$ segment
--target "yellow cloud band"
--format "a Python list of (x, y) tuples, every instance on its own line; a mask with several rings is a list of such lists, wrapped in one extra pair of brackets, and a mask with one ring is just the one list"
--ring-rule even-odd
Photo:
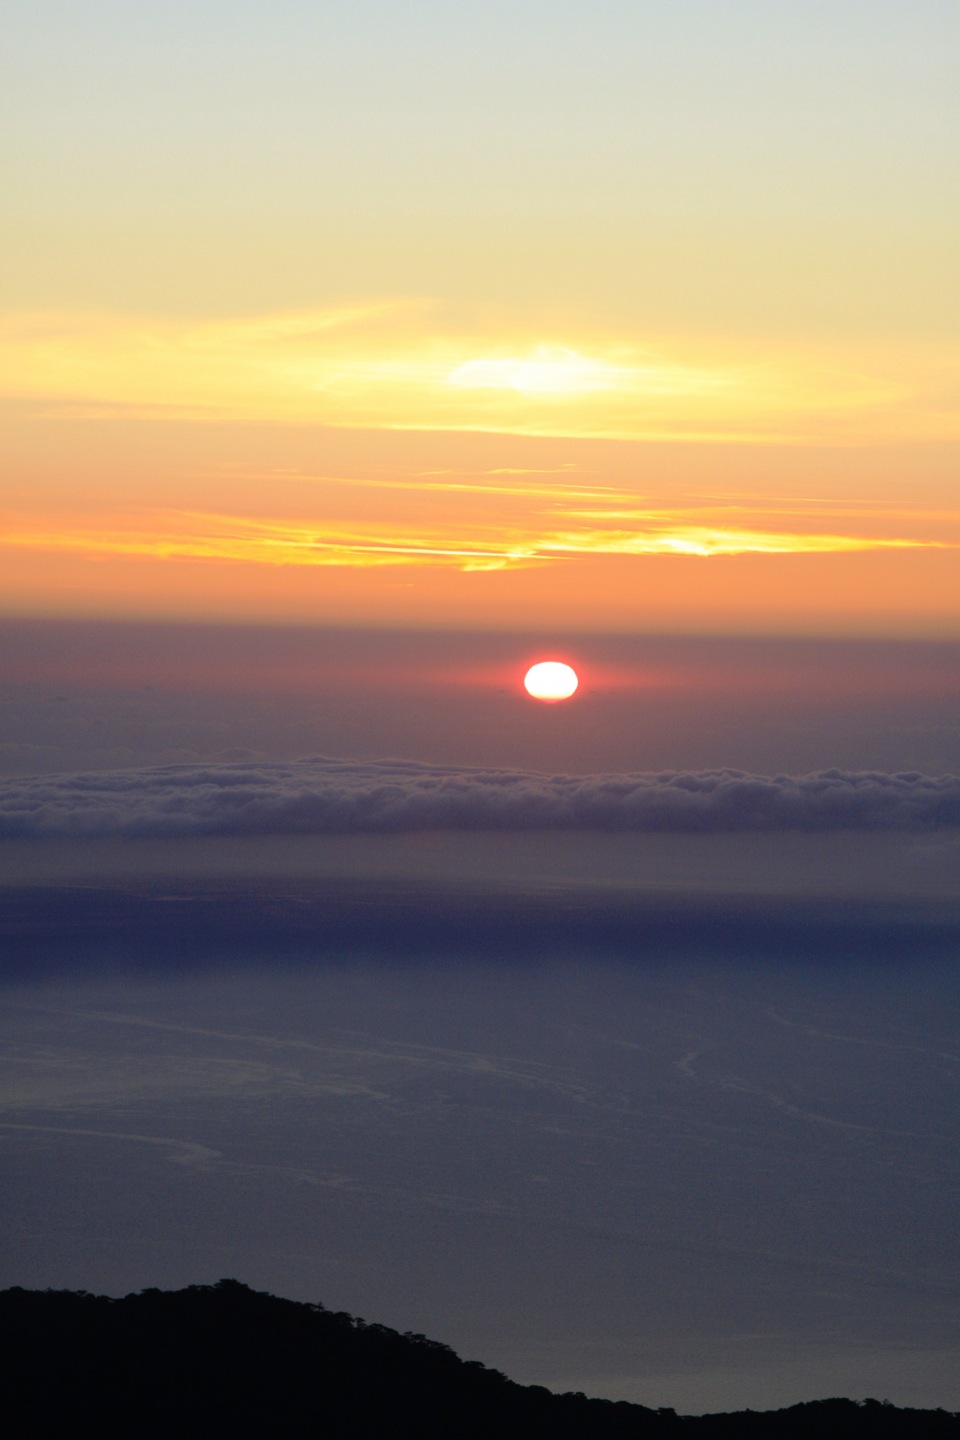
[(124, 413), (288, 422), (385, 429), (470, 430), (548, 436), (730, 441), (786, 441), (934, 438), (956, 435), (960, 426), (947, 399), (956, 377), (956, 358), (941, 348), (899, 347), (889, 355), (876, 348), (780, 348), (712, 338), (661, 339), (603, 335), (548, 342), (533, 331), (498, 334), (478, 324), (471, 332), (450, 327), (423, 305), (393, 303), (250, 319), (197, 321), (80, 314), (36, 314), (10, 317), (0, 328), (0, 393), (71, 405), (73, 414)]
[(81, 516), (69, 528), (11, 527), (0, 544), (39, 551), (70, 551), (88, 554), (225, 560), (263, 565), (329, 566), (442, 565), (463, 569), (500, 568), (593, 555), (681, 555), (707, 557), (720, 555), (841, 553), (897, 549), (944, 548), (944, 542), (909, 538), (876, 538), (852, 535), (777, 533), (680, 524), (639, 530), (571, 530), (553, 534), (513, 534), (498, 541), (493, 534), (444, 536), (439, 533), (388, 533), (371, 527), (292, 524), (222, 515), (185, 513), (153, 515), (149, 527), (142, 516), (125, 524), (118, 519), (108, 528)]

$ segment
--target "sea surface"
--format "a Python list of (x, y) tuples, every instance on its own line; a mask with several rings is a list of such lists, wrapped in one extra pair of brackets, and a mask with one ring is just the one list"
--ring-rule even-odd
[(692, 1411), (768, 1407), (835, 1394), (960, 1409), (960, 1237), (956, 1223), (960, 1145), (960, 995), (954, 931), (934, 917), (779, 899), (749, 906), (715, 894), (699, 907), (684, 896), (644, 904), (643, 918), (561, 890), (444, 901), (394, 886), (373, 902), (355, 889), (320, 908), (304, 883), (255, 893), (224, 880), (219, 888), (20, 888), (8, 913), (9, 960), (0, 997), (0, 1283), (121, 1293), (230, 1278), (433, 1337), (522, 1381)]

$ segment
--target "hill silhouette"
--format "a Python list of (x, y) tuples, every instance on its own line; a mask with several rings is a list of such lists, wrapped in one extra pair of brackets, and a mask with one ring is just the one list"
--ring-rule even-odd
[(93, 1434), (100, 1440), (169, 1440), (313, 1437), (324, 1440), (627, 1440), (654, 1440), (667, 1436), (693, 1440), (758, 1440), (762, 1437), (820, 1440), (835, 1434), (847, 1440), (911, 1440), (960, 1436), (960, 1416), (944, 1412), (901, 1409), (876, 1400), (823, 1399), (774, 1412), (682, 1417), (673, 1412), (520, 1385), (477, 1362), (463, 1361), (446, 1345), (326, 1309), (253, 1291), (234, 1279), (169, 1293), (151, 1289), (118, 1300), (77, 1291), (0, 1291), (4, 1370), (0, 1416), (5, 1433), (23, 1440)]

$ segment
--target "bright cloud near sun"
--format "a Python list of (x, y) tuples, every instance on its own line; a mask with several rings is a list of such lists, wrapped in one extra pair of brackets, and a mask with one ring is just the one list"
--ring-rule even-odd
[(642, 531), (601, 530), (566, 533), (541, 540), (540, 552), (550, 554), (688, 555), (704, 557), (723, 555), (837, 553), (887, 549), (944, 548), (942, 541), (905, 538), (887, 538), (819, 533), (769, 532), (681, 524)]
[(497, 337), (487, 325), (453, 327), (429, 304), (388, 302), (255, 317), (196, 319), (71, 312), (18, 314), (0, 324), (0, 395), (73, 407), (71, 414), (97, 419), (116, 414), (326, 425), (336, 427), (492, 432), (577, 438), (783, 443), (914, 437), (942, 438), (958, 428), (942, 400), (947, 384), (946, 358), (936, 349), (892, 356), (866, 346), (858, 351), (803, 347), (773, 349), (758, 342), (617, 335), (550, 340), (533, 339), (515, 325), (512, 335)]
[(629, 368), (611, 365), (582, 355), (573, 350), (540, 345), (525, 357), (473, 359), (460, 364), (447, 378), (449, 384), (468, 389), (514, 390), (523, 394), (552, 394), (561, 396), (597, 392), (630, 384), (634, 374)]

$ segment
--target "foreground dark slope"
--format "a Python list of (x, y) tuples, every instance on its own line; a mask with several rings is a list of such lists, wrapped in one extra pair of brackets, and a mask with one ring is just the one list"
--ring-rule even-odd
[(960, 1437), (960, 1417), (941, 1411), (902, 1410), (872, 1401), (825, 1400), (765, 1414), (677, 1417), (671, 1412), (521, 1386), (478, 1363), (461, 1361), (447, 1346), (323, 1309), (254, 1292), (232, 1280), (176, 1292), (147, 1291), (118, 1300), (71, 1292), (8, 1290), (0, 1294), (4, 1371), (0, 1423), (19, 1440), (90, 1433), (103, 1437), (271, 1437), (316, 1436), (331, 1440), (378, 1440), (408, 1436), (423, 1440), (513, 1440), (617, 1440), (621, 1437), (684, 1436), (696, 1440), (762, 1437), (917, 1437)]

